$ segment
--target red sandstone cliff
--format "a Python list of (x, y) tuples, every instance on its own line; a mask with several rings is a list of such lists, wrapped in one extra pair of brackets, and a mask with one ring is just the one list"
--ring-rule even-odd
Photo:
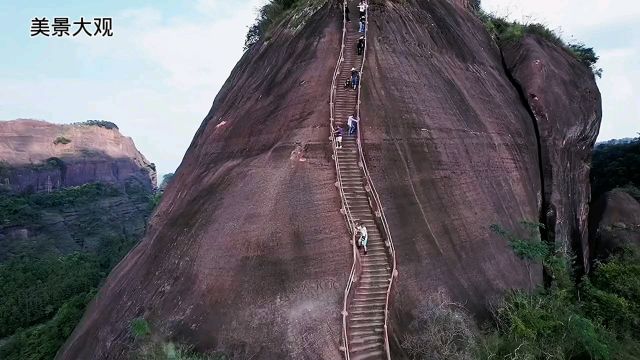
[[(59, 358), (121, 359), (127, 356), (132, 338), (128, 330), (131, 319), (142, 315), (166, 338), (192, 343), (201, 351), (219, 348), (237, 355), (256, 358), (331, 359), (339, 357), (342, 297), (352, 259), (337, 190), (329, 137), (328, 89), (339, 48), (340, 13), (330, 1), (293, 32), (287, 19), (272, 33), (268, 42), (259, 42), (244, 55), (221, 90), (167, 191), (145, 239), (111, 274), (100, 294), (60, 353)], [(545, 161), (567, 161), (570, 167), (580, 168), (586, 160), (582, 148), (594, 140), (599, 113), (586, 108), (587, 117), (555, 118), (560, 124), (557, 131), (577, 131), (580, 135), (565, 148), (562, 156), (542, 158), (536, 121), (514, 80), (528, 61), (505, 67), (502, 53), (463, 1), (372, 1), (368, 61), (363, 78), (362, 131), (365, 155), (385, 211), (397, 251), (399, 275), (392, 301), (392, 337), (399, 340), (417, 304), (430, 294), (441, 291), (481, 314), (489, 300), (510, 288), (531, 286), (523, 263), (515, 257), (505, 241), (488, 231), (493, 222), (515, 230), (520, 220), (541, 220), (545, 203), (553, 201), (543, 189)], [(533, 60), (541, 58), (550, 71), (563, 72), (567, 59), (554, 55), (553, 46), (543, 44)], [(587, 198), (576, 196), (562, 206), (578, 216), (572, 226), (578, 230)], [(586, 180), (581, 173), (563, 180), (558, 186), (583, 191)], [(569, 82), (560, 82), (559, 94), (569, 100), (576, 91)], [(574, 82), (591, 86), (594, 77), (572, 72), (566, 76), (582, 76)], [(525, 44), (517, 53), (529, 54)], [(580, 243), (580, 230), (572, 239)], [(554, 106), (568, 106), (559, 100)]]
[(131, 138), (121, 135), (117, 129), (110, 129), (93, 125), (64, 125), (47, 123), (43, 121), (22, 119), (0, 122), (0, 163), (2, 167), (0, 174), (0, 185), (7, 189), (15, 192), (28, 191), (42, 191), (94, 182), (104, 182), (123, 185), (126, 181), (135, 180), (148, 189), (153, 189), (156, 185), (156, 175), (155, 168), (136, 148)]

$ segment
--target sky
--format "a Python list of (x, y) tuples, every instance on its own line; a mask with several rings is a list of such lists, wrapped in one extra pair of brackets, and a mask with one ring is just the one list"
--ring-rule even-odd
[[(208, 112), (217, 93), (243, 52), (244, 40), (248, 27), (256, 17), (256, 9), (267, 0), (197, 0), (175, 1), (164, 0), (56, 1), (43, 0), (17, 1), (0, 0), (0, 120), (31, 118), (57, 123), (68, 123), (96, 119), (111, 121), (117, 124), (124, 135), (132, 137), (139, 150), (152, 162), (156, 164), (159, 175), (172, 172), (177, 168), (197, 129)], [(71, 23), (81, 18), (112, 17), (113, 37), (68, 36), (58, 37), (30, 36), (31, 18), (44, 16), (52, 22), (53, 17), (68, 17)]]
[[(0, 120), (31, 118), (57, 123), (68, 123), (96, 119), (111, 121), (117, 124), (124, 135), (132, 137), (140, 151), (157, 166), (160, 176), (176, 169), (202, 120), (209, 110), (215, 96), (242, 54), (245, 34), (256, 15), (256, 9), (267, 0), (114, 0), (98, 2), (82, 0), (68, 0), (63, 3), (46, 0), (16, 1), (0, 0)], [(603, 95), (604, 116), (599, 140), (636, 136), (640, 129), (640, 2), (628, 0), (482, 0), (483, 8), (518, 20), (542, 22), (560, 31), (567, 40), (575, 39), (595, 48), (601, 59), (599, 64), (604, 70), (603, 78), (597, 81)], [(113, 36), (30, 37), (31, 18), (68, 17), (72, 23), (82, 16), (89, 19), (96, 17), (111, 17)]]

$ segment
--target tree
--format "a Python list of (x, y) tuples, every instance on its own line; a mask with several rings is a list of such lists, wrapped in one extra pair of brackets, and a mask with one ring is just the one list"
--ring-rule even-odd
[(160, 190), (165, 190), (168, 185), (175, 175), (174, 173), (169, 173), (164, 175), (163, 176), (162, 181), (159, 187)]

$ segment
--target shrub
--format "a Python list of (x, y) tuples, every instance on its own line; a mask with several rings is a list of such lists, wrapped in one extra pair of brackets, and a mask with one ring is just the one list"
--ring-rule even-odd
[(440, 295), (427, 300), (419, 306), (414, 321), (410, 324), (409, 334), (404, 336), (401, 345), (404, 350), (409, 354), (412, 359), (428, 359), (441, 360), (456, 359), (460, 360), (473, 359), (476, 335), (473, 321), (465, 309), (461, 306), (449, 301), (444, 297)]
[(246, 36), (244, 48), (246, 50), (261, 39), (264, 38), (272, 24), (277, 23), (285, 14), (289, 10), (290, 10), (302, 0), (271, 0), (259, 9), (257, 17), (253, 25), (250, 26)]
[(135, 318), (131, 323), (131, 331), (135, 338), (143, 338), (151, 334), (151, 328), (148, 322), (143, 318)]
[[(492, 320), (479, 342), (477, 358), (516, 359), (633, 359), (640, 346), (640, 270), (638, 254), (629, 251), (596, 265), (590, 277), (584, 277), (577, 285), (573, 280), (571, 263), (576, 260), (565, 254), (549, 251), (543, 261), (545, 269), (551, 276), (551, 284), (531, 294), (521, 291), (515, 291), (508, 294), (502, 303), (494, 309)], [(526, 254), (534, 253), (530, 258), (537, 258), (538, 252), (525, 250), (514, 247), (514, 251)], [(508, 237), (512, 233), (499, 229), (502, 235)]]
[(603, 72), (602, 68), (597, 68), (596, 64), (599, 59), (592, 47), (588, 47), (581, 43), (575, 44), (567, 44), (552, 30), (545, 25), (540, 23), (532, 23), (522, 24), (515, 21), (511, 21), (493, 14), (487, 13), (478, 7), (480, 2), (477, 1), (478, 9), (475, 8), (476, 4), (472, 1), (472, 8), (474, 8), (479, 18), (483, 23), (489, 34), (497, 41), (499, 45), (511, 44), (522, 40), (525, 34), (529, 34), (536, 35), (568, 51), (578, 61), (591, 69), (596, 76), (601, 77)]
[(71, 141), (71, 140), (63, 136), (59, 136), (52, 142), (56, 145), (61, 144), (65, 145), (70, 143)]
[(531, 264), (537, 263), (541, 263), (550, 255), (550, 249), (549, 245), (542, 242), (540, 236), (539, 229), (544, 229), (544, 225), (539, 223), (530, 222), (522, 220), (521, 225), (526, 228), (527, 234), (525, 238), (505, 230), (497, 224), (493, 224), (489, 227), (493, 232), (506, 239), (514, 252), (520, 259), (525, 260), (531, 285), (533, 287), (531, 269)]
[(88, 120), (83, 122), (75, 123), (72, 125), (78, 125), (95, 126), (102, 127), (108, 129), (119, 129), (117, 125), (115, 123), (103, 120)]

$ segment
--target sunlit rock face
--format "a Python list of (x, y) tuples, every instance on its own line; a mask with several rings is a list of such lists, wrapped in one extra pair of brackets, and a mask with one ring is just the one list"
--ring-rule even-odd
[(156, 175), (155, 166), (146, 159), (136, 148), (132, 139), (121, 134), (117, 128), (109, 129), (100, 126), (51, 124), (43, 121), (31, 120), (0, 121), (0, 185), (6, 190), (14, 192), (34, 191), (38, 192), (52, 190), (94, 182), (102, 182), (123, 185), (130, 181), (134, 181), (150, 191), (156, 187)]

